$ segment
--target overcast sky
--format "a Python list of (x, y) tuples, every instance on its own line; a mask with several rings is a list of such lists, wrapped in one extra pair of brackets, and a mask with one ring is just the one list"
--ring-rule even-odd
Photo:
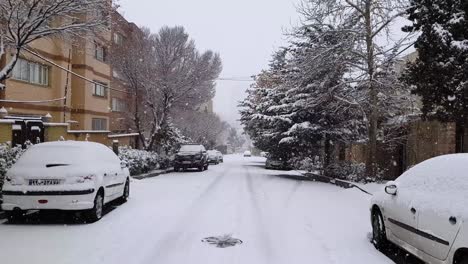
[[(121, 7), (120, 12), (130, 21), (140, 26), (150, 27), (155, 33), (164, 25), (172, 26), (179, 25), (184, 26), (197, 45), (200, 50), (210, 49), (220, 53), (223, 60), (224, 69), (221, 75), (226, 78), (239, 78), (244, 79), (256, 74), (267, 66), (273, 51), (285, 43), (283, 32), (298, 20), (295, 6), (299, 0), (162, 0), (120, 0)], [(249, 87), (249, 82), (237, 82), (219, 81), (217, 87), (217, 94), (215, 98), (215, 111), (225, 120), (232, 124), (239, 118), (237, 111), (237, 102), (245, 96), (245, 90)]]

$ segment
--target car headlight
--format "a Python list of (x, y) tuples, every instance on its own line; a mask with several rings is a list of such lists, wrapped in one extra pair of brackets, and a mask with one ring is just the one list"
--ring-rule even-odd
[(5, 181), (14, 186), (22, 185), (26, 183), (25, 182), (23, 178), (13, 178), (9, 176), (6, 176)]
[(95, 175), (89, 175), (85, 176), (80, 176), (76, 177), (75, 182), (78, 183), (84, 183), (88, 181), (94, 181), (95, 177)]

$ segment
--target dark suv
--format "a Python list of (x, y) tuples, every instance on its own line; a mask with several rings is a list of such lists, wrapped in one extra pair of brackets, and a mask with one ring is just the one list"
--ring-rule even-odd
[(207, 170), (209, 165), (207, 152), (203, 145), (197, 144), (183, 144), (175, 157), (174, 165), (174, 169), (176, 172), (181, 169), (185, 170), (189, 168), (196, 168), (200, 171)]

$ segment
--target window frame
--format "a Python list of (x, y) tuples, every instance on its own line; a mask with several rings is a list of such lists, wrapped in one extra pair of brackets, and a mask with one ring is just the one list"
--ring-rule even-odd
[(127, 108), (126, 105), (125, 100), (121, 99), (122, 98), (113, 97), (111, 100), (111, 108), (112, 112), (125, 112)]
[(108, 129), (108, 120), (105, 118), (92, 118), (92, 120), (91, 129), (94, 131), (107, 131)]
[[(105, 83), (97, 81), (94, 81), (93, 94), (93, 96), (103, 98), (107, 98), (108, 92), (108, 85)], [(99, 91), (103, 92), (102, 93), (98, 93), (98, 88), (100, 88)]]
[(50, 83), (50, 67), (47, 65), (25, 59), (19, 57), (12, 72), (11, 76), (13, 80), (25, 82), (34, 85), (45, 87), (49, 87)]
[[(95, 59), (102, 62), (106, 62), (107, 60), (107, 51), (105, 46), (100, 44), (97, 42), (94, 43), (95, 47), (95, 50), (94, 55)], [(97, 52), (100, 51), (102, 52)]]

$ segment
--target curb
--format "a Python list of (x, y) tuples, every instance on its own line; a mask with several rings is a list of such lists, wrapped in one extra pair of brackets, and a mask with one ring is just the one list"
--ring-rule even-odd
[(170, 169), (162, 170), (158, 170), (150, 172), (149, 173), (132, 176), (130, 176), (134, 179), (141, 180), (143, 179), (156, 177), (173, 171), (173, 168), (168, 168)]
[(367, 194), (372, 196), (372, 194), (355, 184), (355, 183), (343, 180), (335, 179), (330, 177), (324, 176), (319, 175), (311, 173), (305, 173), (304, 176), (307, 177), (312, 180), (315, 181), (326, 183), (330, 183), (335, 185), (346, 189), (355, 188)]

